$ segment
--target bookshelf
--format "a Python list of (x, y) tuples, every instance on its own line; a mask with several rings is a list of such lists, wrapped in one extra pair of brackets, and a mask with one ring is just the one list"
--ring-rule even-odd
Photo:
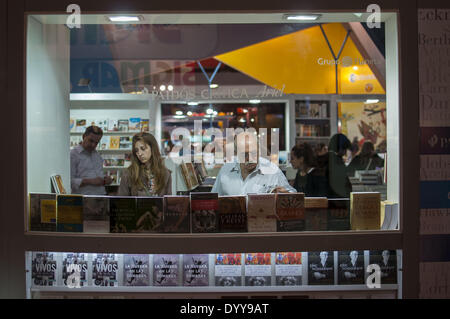
[(305, 99), (301, 100), (295, 100), (294, 108), (295, 116), (295, 135), (296, 145), (305, 142), (309, 143), (313, 146), (319, 143), (323, 143), (327, 144), (331, 134), (331, 119), (330, 100), (319, 100), (321, 99), (314, 100)]

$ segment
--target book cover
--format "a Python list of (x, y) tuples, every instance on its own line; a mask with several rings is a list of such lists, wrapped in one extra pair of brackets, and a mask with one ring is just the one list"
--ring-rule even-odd
[(128, 126), (129, 131), (134, 132), (139, 132), (140, 130), (140, 124), (141, 120), (138, 116), (137, 118), (130, 118), (129, 121), (129, 128)]
[(302, 252), (280, 252), (275, 254), (275, 270), (276, 286), (297, 286), (302, 285)]
[(325, 197), (305, 197), (305, 231), (327, 231), (328, 223), (327, 219), (328, 211), (328, 199)]
[(365, 268), (364, 265), (364, 251), (351, 250), (353, 251), (338, 251), (338, 285), (363, 285), (364, 283)]
[(118, 131), (123, 132), (128, 132), (129, 122), (129, 120), (127, 119), (119, 119), (118, 122)]
[(109, 197), (105, 196), (85, 195), (83, 197), (83, 231), (87, 233), (109, 233), (110, 227), (110, 210)]
[(87, 286), (88, 263), (87, 258), (87, 254), (83, 253), (63, 253), (62, 270), (62, 280), (64, 286), (74, 287), (78, 288)]
[(58, 232), (83, 232), (83, 195), (57, 195), (56, 202), (57, 200), (57, 207), (56, 226)]
[(109, 139), (110, 144), (109, 145), (109, 149), (119, 149), (120, 145), (120, 136), (110, 136)]
[(131, 149), (132, 147), (132, 137), (128, 136), (121, 136), (120, 139), (119, 145), (119, 149)]
[(110, 201), (110, 233), (127, 233), (132, 232), (136, 229), (137, 213), (136, 201), (136, 197), (132, 197), (111, 197), (109, 201)]
[(328, 212), (327, 216), (328, 230), (333, 231), (350, 230), (350, 202), (349, 198), (328, 198)]
[(333, 251), (323, 251), (319, 252), (308, 252), (308, 285), (334, 285), (334, 256)]
[(155, 254), (153, 257), (153, 286), (178, 286), (179, 260), (179, 255), (173, 254)]
[(272, 267), (271, 262), (271, 253), (245, 253), (245, 286), (270, 286), (271, 284)]
[(115, 132), (119, 131), (118, 124), (118, 120), (114, 120), (110, 119), (108, 121), (108, 132)]
[(163, 220), (163, 197), (137, 197), (137, 213), (135, 221), (135, 227), (132, 232), (144, 233), (162, 232)]
[(380, 266), (381, 276), (381, 284), (397, 284), (397, 256), (395, 250), (379, 250), (375, 251), (369, 251), (369, 264), (376, 264)]
[(381, 196), (379, 192), (352, 192), (350, 195), (350, 222), (352, 230), (373, 230), (380, 229), (380, 208)]
[(162, 228), (164, 233), (190, 233), (190, 200), (189, 196), (170, 196), (166, 195), (168, 196), (164, 196), (164, 209), (163, 226)]
[(215, 270), (214, 268), (215, 275), (215, 286), (242, 286), (242, 254), (215, 254)]
[(92, 280), (93, 286), (102, 287), (118, 287), (118, 268), (119, 270), (118, 261), (118, 254), (98, 254), (93, 254), (92, 267)]
[(185, 184), (188, 190), (191, 190), (199, 186), (199, 182), (192, 163), (184, 163), (184, 162), (180, 164), (180, 166), (181, 172), (185, 182)]
[(99, 150), (105, 150), (109, 149), (110, 143), (110, 136), (107, 136), (103, 135), (98, 146), (97, 146)]
[(75, 131), (77, 132), (84, 133), (87, 126), (87, 124), (86, 119), (77, 119), (76, 122), (76, 126)]
[(239, 232), (247, 232), (247, 221), (246, 200), (246, 196), (220, 196), (218, 204), (219, 206), (219, 232), (228, 232), (232, 233)]
[(150, 286), (150, 263), (148, 254), (124, 254), (124, 268), (123, 266), (124, 282), (123, 280), (125, 286)]
[(275, 213), (276, 205), (275, 194), (248, 194), (248, 208), (247, 212), (248, 232), (276, 232), (277, 230), (276, 216)]
[(56, 231), (56, 194), (50, 194), (30, 193), (29, 195), (30, 227), (30, 231)]
[(202, 193), (190, 193), (191, 205), (191, 217), (192, 233), (209, 233), (218, 232), (219, 228), (218, 203), (218, 193)]
[(70, 118), (69, 121), (69, 128), (70, 132), (76, 132), (76, 119), (74, 118)]
[(305, 231), (305, 214), (304, 193), (276, 193), (276, 206), (277, 228), (277, 232), (300, 231)]
[(56, 286), (56, 276), (57, 266), (56, 257), (56, 253), (50, 252), (32, 252), (32, 284), (35, 286)]
[(183, 286), (209, 286), (209, 258), (208, 254), (184, 254), (183, 257)]
[(108, 130), (108, 120), (106, 119), (96, 119), (95, 122), (95, 126), (96, 126), (102, 129), (103, 132), (107, 132)]
[(141, 131), (144, 132), (149, 132), (149, 119), (141, 119), (140, 126)]

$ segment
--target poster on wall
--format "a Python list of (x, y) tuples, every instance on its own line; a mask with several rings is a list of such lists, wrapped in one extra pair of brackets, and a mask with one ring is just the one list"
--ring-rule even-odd
[(372, 142), (377, 153), (386, 153), (386, 103), (382, 102), (372, 103), (368, 104), (364, 102), (344, 102), (338, 104), (339, 120), (340, 126), (339, 128), (341, 133), (345, 134), (352, 143), (357, 143), (360, 150), (364, 142), (368, 141)]

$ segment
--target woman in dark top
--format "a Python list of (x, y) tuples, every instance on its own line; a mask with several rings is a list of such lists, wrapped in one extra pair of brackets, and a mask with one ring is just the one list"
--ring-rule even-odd
[(350, 176), (353, 176), (356, 170), (374, 170), (377, 168), (384, 168), (384, 160), (378, 156), (375, 152), (374, 146), (372, 142), (366, 141), (363, 145), (360, 154), (355, 157), (352, 161), (349, 166), (349, 172)]
[(351, 150), (351, 143), (344, 134), (339, 133), (332, 136), (330, 140), (328, 149), (329, 153), (328, 169), (327, 174), (329, 184), (328, 191), (329, 192), (328, 197), (333, 198), (349, 198), (352, 187), (348, 178), (349, 170), (344, 162), (343, 157), (347, 152), (347, 150)]
[(305, 196), (312, 197), (327, 197), (327, 181), (325, 171), (317, 168), (317, 163), (312, 148), (306, 143), (303, 144), (294, 146), (291, 152), (291, 163), (293, 167), (298, 170), (293, 187), (299, 192), (305, 193)]

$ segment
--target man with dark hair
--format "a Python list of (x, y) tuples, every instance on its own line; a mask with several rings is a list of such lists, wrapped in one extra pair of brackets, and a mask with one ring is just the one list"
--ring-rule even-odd
[(110, 184), (113, 180), (108, 176), (104, 176), (103, 169), (103, 160), (96, 150), (98, 144), (103, 135), (103, 131), (98, 126), (88, 126), (84, 132), (82, 142), (71, 150), (70, 155), (71, 187), (72, 193), (76, 194), (93, 195), (106, 195), (105, 185)]

